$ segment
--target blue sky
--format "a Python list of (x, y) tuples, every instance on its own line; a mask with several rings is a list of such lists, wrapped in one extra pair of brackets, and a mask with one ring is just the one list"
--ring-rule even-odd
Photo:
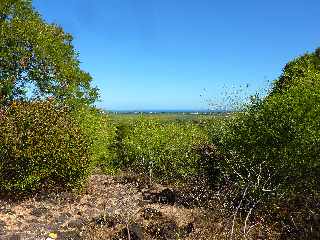
[(208, 101), (223, 102), (225, 98), (225, 90), (229, 94), (247, 84), (250, 86), (242, 93), (249, 94), (267, 88), (268, 82), (273, 80), (280, 74), (284, 64), (293, 58), (320, 46), (319, 15), (320, 0), (270, 0), (266, 1), (250, 0), (227, 0), (223, 1), (205, 0), (58, 0), (34, 0), (33, 5), (47, 21), (57, 23), (74, 36), (74, 46), (80, 53), (81, 66), (93, 76), (94, 82), (101, 90), (101, 101), (96, 105), (105, 109), (120, 110), (153, 109), (207, 109)]

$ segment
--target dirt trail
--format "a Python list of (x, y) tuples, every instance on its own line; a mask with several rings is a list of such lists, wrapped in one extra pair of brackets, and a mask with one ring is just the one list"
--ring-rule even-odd
[[(199, 219), (203, 219), (203, 212), (198, 208), (191, 208), (179, 204), (178, 195), (173, 191), (163, 186), (155, 184), (151, 186), (148, 182), (138, 178), (129, 176), (115, 177), (99, 174), (91, 176), (85, 192), (79, 196), (74, 196), (70, 193), (44, 194), (17, 202), (6, 200), (0, 200), (0, 239), (48, 239), (50, 232), (53, 239), (128, 239), (128, 231), (131, 240), (136, 239), (216, 239), (207, 236), (212, 230), (203, 228)], [(215, 232), (224, 230), (220, 222), (210, 223)]]

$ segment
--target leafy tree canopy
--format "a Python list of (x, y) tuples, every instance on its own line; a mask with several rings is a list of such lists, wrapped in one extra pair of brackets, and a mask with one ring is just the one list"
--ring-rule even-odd
[[(315, 77), (311, 78), (309, 77), (313, 75), (320, 76), (320, 47), (312, 53), (307, 53), (293, 60), (286, 64), (281, 75), (274, 83), (273, 88), (271, 92), (271, 95), (275, 93), (282, 93), (287, 90), (291, 87), (303, 84), (303, 85), (314, 84), (314, 81), (320, 81), (320, 78)], [(311, 82), (310, 79), (314, 79)]]
[[(5, 105), (16, 99), (22, 100), (33, 99), (43, 99), (49, 97), (53, 97), (58, 100), (64, 101), (81, 102), (88, 104), (93, 103), (98, 97), (98, 89), (91, 86), (92, 79), (90, 75), (80, 69), (80, 63), (78, 59), (78, 54), (75, 50), (72, 44), (73, 37), (69, 34), (64, 32), (62, 28), (55, 24), (49, 24), (45, 22), (37, 11), (33, 9), (31, 0), (0, 0), (0, 105)], [(27, 92), (32, 85), (32, 92), (31, 97)]]

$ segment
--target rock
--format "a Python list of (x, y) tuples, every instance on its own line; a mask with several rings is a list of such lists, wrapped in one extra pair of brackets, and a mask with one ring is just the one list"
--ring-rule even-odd
[(58, 225), (62, 225), (64, 223), (70, 218), (73, 216), (69, 213), (61, 213), (63, 214), (59, 215), (60, 216), (55, 219), (57, 220), (55, 220)]
[(4, 221), (0, 220), (0, 233), (1, 235), (4, 231), (6, 226), (6, 223)]
[(168, 221), (161, 222), (157, 222), (152, 225), (148, 228), (148, 233), (153, 237), (156, 239), (167, 240), (175, 240), (179, 231), (177, 224), (174, 221), (170, 220), (166, 220)]
[(320, 224), (320, 214), (316, 214), (312, 216), (311, 220), (311, 224), (313, 224), (313, 226), (318, 226), (319, 228)]
[(107, 227), (115, 227), (118, 222), (119, 222), (117, 218), (112, 216), (106, 215), (103, 214), (98, 217), (92, 220), (94, 221), (96, 225), (103, 225)]
[(144, 219), (148, 220), (162, 217), (162, 213), (159, 211), (155, 209), (150, 208), (146, 208), (145, 210), (144, 208), (144, 212), (143, 215)]
[(123, 176), (119, 177), (119, 178), (118, 182), (122, 184), (129, 184), (135, 182), (139, 181), (138, 180), (138, 177), (137, 176), (129, 175), (125, 175), (127, 176)]
[(146, 207), (144, 206), (148, 204), (146, 201), (139, 199), (138, 199), (138, 203), (137, 206), (141, 208), (142, 208)]
[(38, 217), (40, 217), (48, 212), (48, 209), (44, 207), (40, 207), (42, 208), (36, 208), (32, 209), (31, 214), (32, 215)]
[(129, 227), (130, 236), (132, 240), (140, 240), (144, 239), (143, 232), (143, 227), (141, 225), (134, 223), (136, 224), (131, 224)]
[(193, 223), (190, 223), (180, 229), (179, 233), (180, 231), (180, 234), (178, 235), (185, 237), (189, 235), (194, 230), (194, 226)]
[(85, 223), (84, 219), (80, 219), (82, 218), (78, 219), (72, 220), (68, 223), (68, 227), (72, 228), (76, 228), (81, 229), (85, 224)]
[(19, 235), (15, 234), (14, 234), (10, 236), (9, 235), (8, 240), (20, 240), (21, 238)]
[(143, 200), (151, 203), (153, 202), (157, 202), (157, 198), (156, 195), (158, 194), (151, 193), (147, 191), (148, 192), (143, 192)]
[(80, 240), (82, 239), (80, 235), (77, 231), (68, 231), (66, 232), (62, 232), (58, 233), (58, 239), (61, 240)]
[(2, 220), (0, 220), (0, 229), (5, 227), (6, 225), (6, 223)]
[(129, 228), (130, 239), (133, 240), (143, 240), (144, 238), (143, 227), (139, 224), (135, 223), (128, 226), (130, 227), (126, 228), (126, 227), (121, 230), (116, 236), (111, 239), (114, 240), (121, 240), (128, 239), (128, 230)]
[(0, 208), (0, 212), (5, 213), (3, 214), (8, 214), (13, 215), (16, 213), (13, 211), (8, 207), (2, 207), (4, 208)]
[(157, 198), (159, 203), (174, 205), (174, 204), (176, 200), (176, 193), (173, 191), (167, 188), (161, 191), (161, 192), (157, 194)]

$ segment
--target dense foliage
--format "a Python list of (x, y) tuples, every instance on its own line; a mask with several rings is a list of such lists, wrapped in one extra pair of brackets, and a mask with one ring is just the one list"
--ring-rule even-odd
[[(72, 45), (72, 36), (64, 32), (60, 26), (46, 23), (32, 7), (31, 0), (5, 0), (0, 3), (0, 192), (13, 193), (58, 188), (71, 189), (80, 187), (94, 168), (99, 167), (108, 173), (120, 170), (131, 170), (149, 175), (151, 179), (170, 181), (187, 180), (194, 176), (203, 175), (225, 195), (225, 199), (235, 216), (241, 215), (247, 222), (253, 213), (266, 214), (273, 221), (277, 221), (281, 227), (288, 226), (289, 232), (296, 231), (294, 237), (309, 238), (320, 238), (319, 220), (320, 182), (320, 49), (296, 58), (285, 66), (281, 75), (275, 82), (269, 95), (262, 99), (253, 98), (243, 111), (229, 117), (195, 120), (143, 118), (121, 120), (110, 117), (97, 109), (88, 106), (98, 98), (97, 89), (91, 86), (91, 76), (80, 69), (78, 55)], [(28, 88), (33, 90), (32, 98), (28, 99)]]
[(132, 123), (128, 127), (122, 126), (117, 131), (124, 135), (117, 141), (117, 146), (122, 148), (117, 153), (122, 157), (120, 165), (149, 174), (152, 177), (164, 180), (177, 180), (184, 179), (197, 173), (200, 158), (195, 150), (197, 146), (208, 141), (206, 134), (197, 125), (189, 123), (167, 122), (152, 120), (147, 120), (140, 118)]
[(72, 115), (77, 122), (81, 128), (83, 133), (90, 142), (90, 158), (94, 165), (109, 173), (113, 173), (118, 170), (119, 167), (115, 164), (115, 150), (113, 146), (116, 137), (116, 126), (110, 118), (110, 117), (98, 109), (86, 106), (81, 106), (74, 109), (73, 108)]
[[(310, 79), (310, 75), (315, 73), (320, 74), (320, 47), (312, 53), (307, 53), (293, 60), (286, 64), (280, 77), (274, 81), (273, 87), (270, 95), (273, 95), (275, 93), (282, 93), (290, 89), (291, 87), (299, 85), (307, 85), (312, 86), (315, 79)], [(319, 82), (319, 79), (315, 80)]]
[[(79, 65), (78, 54), (75, 50), (72, 44), (72, 36), (64, 32), (62, 28), (54, 24), (47, 24), (41, 17), (32, 7), (31, 1), (27, 0), (2, 0), (0, 3), (0, 106), (9, 104), (13, 99), (26, 100), (30, 95), (34, 98), (54, 97), (58, 100), (77, 102), (92, 103), (97, 99), (98, 94), (96, 88), (91, 87), (92, 78), (89, 74), (81, 70)], [(26, 94), (32, 89), (33, 94)]]
[(80, 187), (84, 180), (90, 172), (92, 165), (90, 158), (89, 143), (82, 133), (81, 129), (70, 116), (66, 108), (51, 102), (43, 102), (42, 101), (29, 103), (21, 102), (13, 102), (6, 110), (1, 112), (0, 121), (0, 192), (24, 192), (45, 189), (55, 189), (59, 188), (70, 189)]
[(298, 58), (288, 64), (285, 68), (283, 73), (275, 83), (273, 90), (270, 95), (263, 99), (253, 101), (243, 113), (238, 114), (228, 125), (222, 133), (221, 138), (215, 139), (214, 143), (224, 155), (223, 161), (217, 161), (220, 173), (232, 185), (233, 191), (229, 191), (234, 206), (252, 213), (252, 209), (262, 209), (273, 215), (280, 215), (279, 220), (282, 226), (287, 224), (291, 233), (296, 230), (295, 236), (308, 238), (318, 236), (319, 231), (314, 229), (318, 222), (315, 217), (320, 214), (316, 207), (320, 201), (319, 193), (320, 165), (320, 76), (317, 53), (311, 53)]

